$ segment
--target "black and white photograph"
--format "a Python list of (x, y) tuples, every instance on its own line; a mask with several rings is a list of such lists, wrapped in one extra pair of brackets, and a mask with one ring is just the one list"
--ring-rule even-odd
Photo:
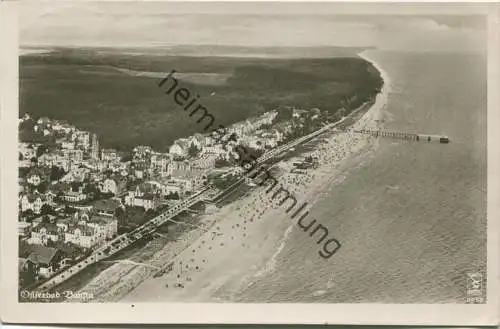
[[(84, 315), (62, 310), (101, 310), (94, 317), (106, 322), (155, 321), (186, 323), (212, 318), (231, 323), (258, 322), (327, 323), (337, 320), (365, 323), (398, 312), (391, 304), (406, 308), (391, 321), (403, 324), (405, 315), (419, 322), (419, 313), (408, 315), (413, 306), (428, 305), (426, 316), (451, 324), (495, 324), (498, 320), (498, 226), (493, 226), (492, 197), (489, 156), (493, 146), (488, 127), (499, 128), (492, 107), (492, 84), (498, 80), (498, 57), (492, 60), (492, 26), (499, 27), (494, 4), (421, 4), (298, 2), (28, 1), (15, 5), (18, 18), (15, 36), (15, 87), (0, 89), (4, 95), (15, 88), (16, 100), (1, 102), (3, 129), (2, 142), (7, 160), (2, 163), (2, 247), (4, 283), (16, 305), (1, 317), (22, 322), (87, 322)], [(381, 314), (370, 317), (355, 308), (374, 303)], [(346, 316), (335, 313), (343, 305), (354, 308)], [(39, 308), (31, 317), (20, 311)], [(154, 317), (143, 319), (145, 312), (155, 313)]]

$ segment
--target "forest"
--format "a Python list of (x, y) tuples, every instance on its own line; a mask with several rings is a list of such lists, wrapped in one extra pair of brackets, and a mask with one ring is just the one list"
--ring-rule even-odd
[[(200, 131), (200, 126), (185, 116), (179, 106), (158, 87), (159, 78), (126, 74), (118, 69), (138, 70), (148, 72), (169, 72), (173, 69), (180, 73), (193, 73), (191, 79), (182, 82), (185, 87), (200, 96), (200, 101), (217, 119), (218, 124), (226, 126), (264, 112), (282, 107), (293, 107), (307, 110), (316, 108), (333, 114), (342, 108), (348, 112), (373, 97), (379, 92), (383, 82), (377, 70), (368, 62), (358, 57), (304, 58), (261, 58), (178, 56), (161, 56), (148, 54), (130, 55), (113, 52), (105, 53), (90, 49), (58, 49), (46, 54), (33, 54), (20, 57), (20, 117), (25, 113), (35, 116), (67, 121), (80, 129), (97, 133), (102, 146), (127, 151), (137, 145), (149, 145), (160, 151), (165, 151), (175, 139), (188, 136)], [(228, 78), (222, 83), (206, 85), (201, 77), (198, 82), (196, 76), (224, 74)], [(29, 139), (29, 134), (21, 134), (21, 139)]]

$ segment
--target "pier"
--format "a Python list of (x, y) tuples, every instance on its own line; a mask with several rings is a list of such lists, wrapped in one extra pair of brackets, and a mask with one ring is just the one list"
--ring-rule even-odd
[(424, 134), (404, 132), (397, 131), (375, 130), (364, 129), (362, 130), (351, 130), (351, 132), (370, 135), (376, 137), (383, 137), (413, 141), (437, 142), (446, 144), (450, 142), (449, 137), (445, 135), (428, 134)]

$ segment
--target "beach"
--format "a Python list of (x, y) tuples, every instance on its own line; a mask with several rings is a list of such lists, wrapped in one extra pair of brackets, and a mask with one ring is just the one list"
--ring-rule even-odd
[[(248, 194), (212, 213), (201, 215), (200, 228), (185, 233), (176, 241), (170, 242), (163, 246), (150, 258), (143, 261), (148, 265), (141, 266), (125, 262), (117, 263), (102, 272), (89, 282), (80, 292), (89, 292), (96, 296), (94, 302), (120, 301), (125, 302), (187, 302), (232, 301), (232, 296), (252, 285), (256, 279), (276, 270), (276, 260), (293, 230), (297, 229), (296, 220), (290, 219), (290, 215), (285, 212), (286, 207), (278, 205), (279, 199), (274, 200), (266, 192), (266, 186), (256, 187)], [(276, 177), (280, 184), (295, 196), (300, 204), (306, 201), (311, 209), (318, 195), (347, 178), (345, 174), (346, 168), (357, 163), (356, 158), (375, 149), (377, 141), (370, 136), (335, 130), (318, 137), (320, 141), (301, 156), (312, 155), (318, 159), (318, 166), (302, 174), (292, 173), (293, 163), (298, 158), (291, 158), (278, 163), (280, 175)], [(371, 62), (380, 73), (384, 81), (383, 87), (373, 104), (350, 129), (377, 129), (383, 116), (390, 88), (390, 79), (386, 72), (375, 62), (370, 59), (365, 52), (360, 57)], [(153, 275), (161, 269), (170, 264), (170, 269), (161, 275)], [(303, 242), (313, 244), (313, 240)]]

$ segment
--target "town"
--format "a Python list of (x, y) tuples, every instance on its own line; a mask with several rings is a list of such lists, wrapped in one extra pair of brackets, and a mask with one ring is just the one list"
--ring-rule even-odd
[[(68, 123), (47, 118), (35, 118), (27, 114), (19, 119), (20, 135), (19, 158), (19, 272), (20, 288), (36, 286), (91, 254), (95, 250), (119, 235), (132, 231), (163, 211), (174, 206), (209, 184), (223, 191), (234, 181), (234, 176), (239, 174), (237, 148), (243, 146), (254, 154), (258, 155), (296, 138), (298, 132), (303, 134), (318, 128), (325, 119), (319, 110), (304, 111), (293, 108), (285, 108), (271, 111), (228, 127), (226, 138), (215, 138), (209, 134), (196, 134), (190, 137), (177, 139), (166, 152), (158, 152), (147, 146), (137, 146), (130, 151), (121, 151), (100, 147), (98, 135), (77, 128)], [(298, 163), (296, 168), (301, 169), (304, 164)]]

